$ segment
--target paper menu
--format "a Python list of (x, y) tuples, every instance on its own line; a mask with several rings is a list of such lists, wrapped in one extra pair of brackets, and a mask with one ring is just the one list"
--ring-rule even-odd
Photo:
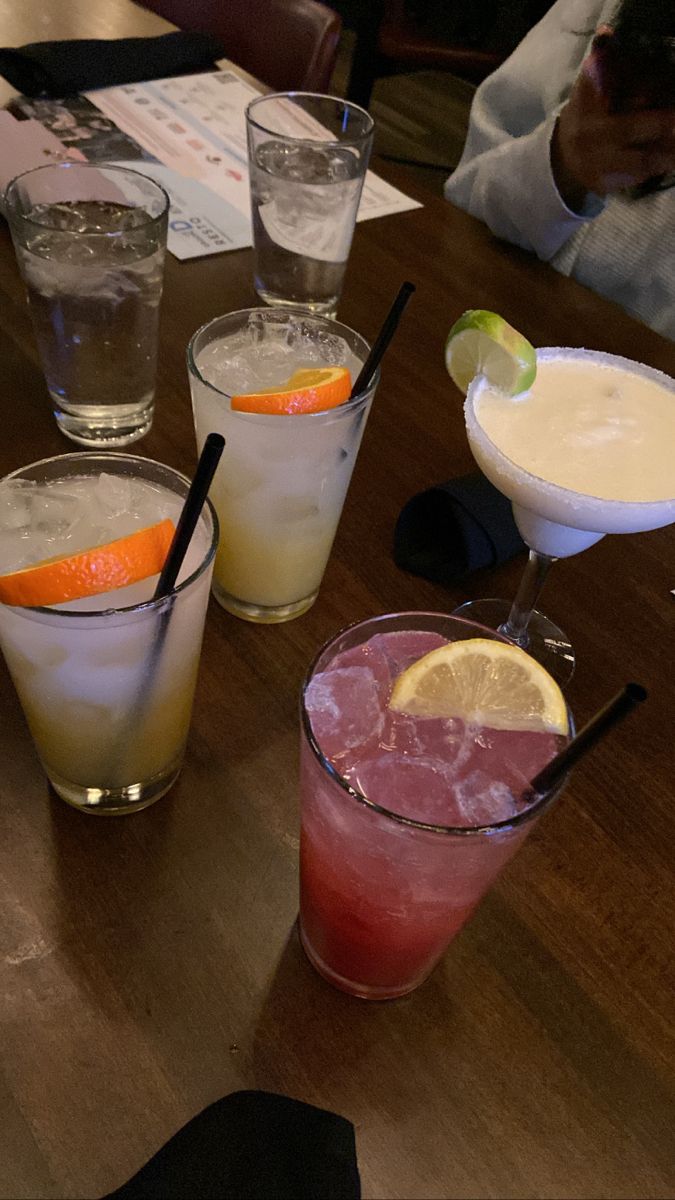
[(52, 133), (39, 122), (33, 119), (19, 121), (12, 114), (5, 110), (0, 110), (0, 143), (2, 147), (2, 154), (0, 158), (0, 211), (2, 207), (2, 198), (7, 186), (14, 177), (24, 172), (46, 164), (68, 160), (79, 161), (86, 161), (84, 155), (76, 149), (69, 149)]
[(87, 93), (87, 98), (120, 128), (165, 166), (208, 187), (250, 221), (247, 159), (244, 114), (248, 102), (259, 93), (233, 72), (229, 71), (128, 85)]
[[(8, 113), (5, 120), (16, 130), (15, 140), (19, 146), (29, 143), (29, 131), (33, 128), (40, 132), (37, 161), (21, 161), (16, 170), (27, 169), (42, 162), (66, 158), (97, 164), (117, 165), (139, 171), (153, 178), (165, 188), (171, 199), (167, 242), (169, 251), (180, 260), (251, 245), (250, 216), (230, 204), (200, 182), (166, 166), (135, 140), (120, 129), (83, 95), (61, 100), (19, 97), (14, 106), (24, 119), (18, 121)], [(1, 124), (4, 151), (11, 143)], [(0, 178), (7, 158), (6, 153), (0, 165)], [(49, 148), (50, 157), (45, 159), (43, 145)]]
[[(184, 176), (160, 163), (145, 161), (141, 167), (142, 173), (154, 179), (167, 191), (170, 201), (170, 210), (167, 245), (172, 254), (182, 260), (245, 247), (251, 244), (250, 218), (230, 205), (225, 205), (221, 198), (198, 181)], [(115, 164), (133, 169), (140, 169), (137, 160)]]
[[(245, 110), (249, 102), (260, 93), (234, 71), (226, 70), (97, 90), (86, 94), (88, 99), (122, 130), (167, 168), (188, 180), (195, 180), (218, 196), (237, 213), (237, 223), (232, 213), (223, 210), (219, 220), (224, 232), (230, 220), (239, 231), (235, 238), (237, 245), (250, 245), (249, 191), (245, 123)], [(417, 208), (421, 206), (369, 171), (366, 178), (357, 221)], [(248, 224), (248, 240), (240, 241), (242, 217)]]

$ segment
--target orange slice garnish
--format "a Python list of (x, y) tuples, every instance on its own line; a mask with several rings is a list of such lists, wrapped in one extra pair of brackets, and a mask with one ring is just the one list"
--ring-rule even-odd
[(0, 603), (16, 606), (48, 606), (125, 587), (160, 572), (164, 563), (175, 529), (174, 524), (169, 518), (118, 539), (71, 555), (54, 557), (0, 577)]
[(305, 368), (297, 370), (284, 385), (248, 394), (243, 394), (232, 397), (231, 406), (234, 411), (269, 414), (301, 414), (322, 411), (338, 406), (349, 398), (351, 391), (351, 377), (348, 368), (340, 366), (332, 366), (323, 368)]

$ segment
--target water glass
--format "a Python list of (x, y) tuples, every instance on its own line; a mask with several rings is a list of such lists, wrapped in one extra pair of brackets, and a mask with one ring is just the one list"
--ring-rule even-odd
[(132, 443), (148, 432), (153, 420), (159, 314), (165, 256), (169, 199), (161, 186), (133, 169), (88, 164), (60, 163), (43, 166), (16, 177), (8, 187), (5, 198), (7, 214), (20, 270), (25, 284), (42, 366), (59, 428), (69, 439), (85, 447), (117, 447)]
[(299, 305), (319, 314), (335, 317), (355, 225), (356, 217), (372, 145), (374, 123), (368, 112), (340, 98), (309, 93), (293, 92), (259, 97), (248, 106), (246, 114), (255, 269), (255, 289), (264, 302), (273, 305)]

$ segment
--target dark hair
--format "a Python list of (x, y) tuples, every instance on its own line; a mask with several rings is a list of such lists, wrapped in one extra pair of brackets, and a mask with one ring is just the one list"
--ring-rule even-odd
[[(610, 21), (612, 32), (608, 34), (601, 33), (593, 40), (596, 51), (602, 56), (604, 85), (610, 97), (613, 111), (629, 111), (635, 108), (675, 108), (675, 6), (671, 0), (622, 0)], [(675, 175), (669, 174), (651, 178), (629, 191), (635, 199), (675, 185)]]
[(610, 22), (614, 31), (614, 36), (620, 40), (633, 45), (638, 45), (644, 42), (661, 42), (671, 40), (675, 46), (675, 7), (671, 0), (623, 0)]

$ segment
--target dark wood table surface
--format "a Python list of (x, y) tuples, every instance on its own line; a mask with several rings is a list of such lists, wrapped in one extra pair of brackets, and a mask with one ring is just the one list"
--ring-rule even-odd
[[(451, 323), (468, 306), (501, 311), (536, 344), (584, 345), (629, 355), (675, 374), (675, 347), (599, 298), (514, 249), (496, 243), (482, 226), (436, 197), (424, 196), (425, 208), (358, 226), (339, 316), (371, 338), (403, 278), (418, 286), (389, 354), (317, 605), (297, 622), (265, 628), (240, 622), (211, 602), (188, 752), (181, 778), (168, 797), (136, 817), (90, 820), (49, 794), (4, 665), (0, 677), (0, 1192), (3, 1197), (93, 1197), (121, 1183), (187, 1120), (215, 1098), (244, 1087), (278, 1091), (339, 1112), (354, 1121), (365, 1197), (669, 1197), (675, 1194), (675, 1099), (673, 1050), (674, 814), (673, 690), (675, 527), (637, 536), (614, 536), (554, 568), (542, 605), (574, 636), (579, 665), (568, 694), (579, 721), (587, 718), (629, 678), (650, 688), (649, 703), (586, 761), (426, 984), (406, 1000), (372, 1005), (350, 999), (325, 984), (306, 962), (295, 933), (298, 864), (297, 711), (300, 678), (319, 645), (345, 623), (380, 612), (420, 608), (447, 611), (466, 598), (514, 593), (522, 558), (449, 591), (397, 570), (390, 553), (396, 514), (414, 492), (472, 468), (458, 396), (445, 373), (442, 348)], [(189, 473), (195, 454), (184, 356), (191, 332), (213, 315), (253, 303), (250, 251), (183, 263), (168, 257), (155, 426), (137, 450)], [(49, 406), (7, 229), (0, 226), (0, 345), (2, 362), (0, 472), (72, 448), (57, 431)], [(25, 5), (35, 24), (24, 31), (9, 0), (0, 0), (0, 43), (71, 34), (119, 36), (167, 28), (123, 0), (100, 6), (107, 18), (80, 4)], [(410, 177), (389, 175), (413, 193)]]

